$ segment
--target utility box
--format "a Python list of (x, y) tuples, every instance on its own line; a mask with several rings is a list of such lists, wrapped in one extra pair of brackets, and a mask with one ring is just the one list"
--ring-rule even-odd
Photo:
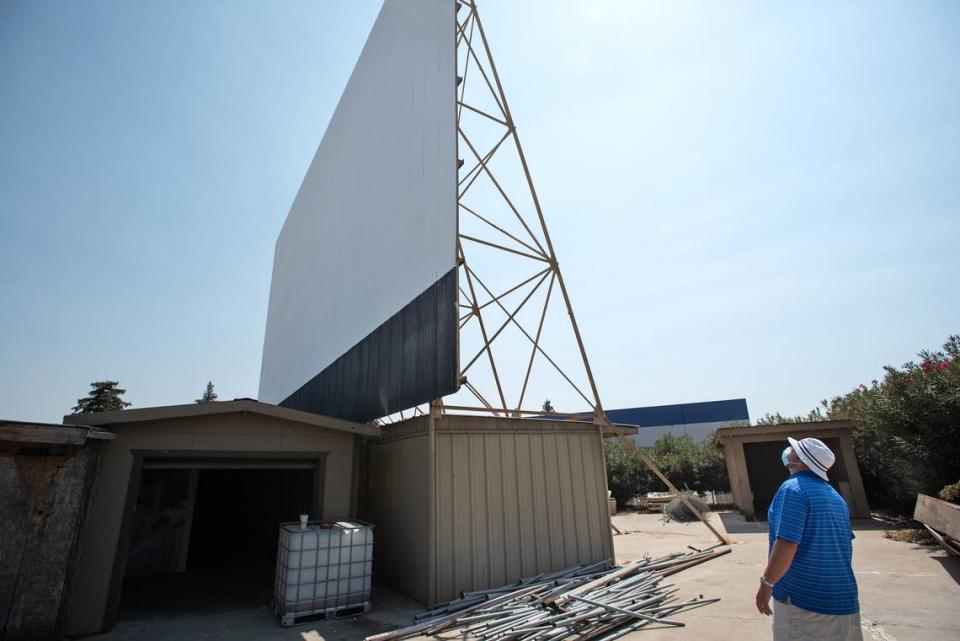
[(373, 546), (373, 525), (360, 521), (340, 521), (333, 523), (311, 522), (304, 526), (299, 523), (284, 523), (280, 525), (278, 547), (274, 599), (275, 612), (284, 626), (293, 625), (298, 617), (323, 614), (329, 617), (346, 616), (369, 611), (372, 574)]

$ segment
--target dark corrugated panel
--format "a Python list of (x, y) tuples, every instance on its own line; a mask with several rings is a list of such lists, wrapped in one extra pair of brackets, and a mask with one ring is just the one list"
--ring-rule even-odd
[(613, 422), (644, 427), (691, 424), (708, 422), (735, 421), (749, 421), (746, 399), (726, 400), (633, 408), (605, 410), (608, 417)]
[(359, 422), (363, 422), (431, 401), (457, 391), (458, 368), (457, 337), (458, 332), (457, 303), (457, 271), (453, 269), (281, 403), (283, 406)]
[[(607, 416), (614, 424), (635, 425), (641, 427), (654, 427), (668, 425), (678, 425), (730, 421), (750, 421), (746, 399), (731, 399), (727, 400), (656, 406), (604, 410)], [(571, 418), (578, 420), (591, 420), (593, 412), (584, 412)], [(553, 418), (549, 414), (540, 416), (542, 418)], [(557, 417), (565, 421), (568, 417)]]

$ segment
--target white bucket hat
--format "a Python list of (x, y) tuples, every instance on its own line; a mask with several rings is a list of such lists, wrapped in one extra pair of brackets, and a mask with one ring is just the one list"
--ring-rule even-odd
[(793, 450), (804, 464), (812, 471), (824, 480), (828, 480), (827, 475), (827, 471), (835, 462), (835, 456), (828, 446), (820, 440), (815, 438), (805, 438), (798, 440), (788, 436), (788, 440)]

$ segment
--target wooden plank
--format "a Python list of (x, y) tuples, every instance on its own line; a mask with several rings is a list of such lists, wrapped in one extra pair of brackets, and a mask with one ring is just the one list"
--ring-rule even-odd
[(82, 445), (85, 441), (88, 430), (84, 428), (52, 426), (46, 425), (5, 423), (0, 425), (0, 441), (78, 445)]
[[(719, 532), (709, 521), (709, 517), (702, 514), (696, 508), (687, 498), (683, 493), (682, 494), (638, 445), (631, 439), (621, 434), (622, 435), (618, 435), (620, 442), (633, 449), (636, 454), (653, 473), (663, 481), (670, 491), (677, 495), (677, 496), (692, 514), (696, 515), (701, 522), (716, 536), (721, 543), (728, 545), (731, 543), (730, 539), (725, 535)], [(602, 421), (611, 425), (608, 419), (604, 413), (598, 418)]]
[(952, 556), (960, 556), (960, 544), (942, 535), (928, 525), (924, 525), (925, 529), (929, 532), (945, 551)]
[(960, 541), (960, 505), (954, 504), (919, 493), (913, 518), (956, 540)]
[(42, 453), (21, 457), (10, 454), (0, 457), (0, 510), (4, 514), (0, 529), (0, 639), (63, 639), (63, 605), (70, 596), (69, 588), (76, 574), (79, 545), (87, 504), (102, 443), (94, 443), (68, 452)]

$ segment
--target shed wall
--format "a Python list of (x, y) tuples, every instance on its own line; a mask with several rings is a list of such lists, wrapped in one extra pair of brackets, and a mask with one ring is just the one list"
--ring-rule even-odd
[(460, 592), (501, 586), (518, 579), (588, 561), (599, 561), (613, 557), (606, 501), (605, 473), (601, 441), (596, 426), (560, 421), (462, 416), (437, 416), (433, 432), (426, 416), (389, 426), (385, 438), (369, 443), (369, 519), (377, 525), (375, 554), (378, 578), (426, 604), (452, 599)]
[(595, 427), (539, 422), (479, 417), (460, 419), (439, 419), (436, 434), (437, 541), (436, 548), (436, 601), (452, 599), (460, 592), (500, 586), (526, 577), (588, 561), (597, 561), (612, 557), (601, 441)]
[(263, 457), (294, 454), (324, 456), (322, 519), (350, 518), (354, 435), (257, 414), (236, 413), (110, 425), (117, 437), (105, 446), (90, 508), (88, 531), (81, 559), (75, 596), (71, 605), (68, 632), (72, 634), (88, 634), (103, 630), (111, 617), (111, 588), (116, 576), (122, 576), (122, 567), (129, 539), (124, 540), (122, 535), (124, 512), (136, 497), (130, 496), (131, 478), (135, 473), (135, 456), (136, 452), (169, 453), (174, 456), (225, 453)]
[(429, 544), (429, 466), (426, 421), (426, 417), (415, 422), (415, 426), (423, 429), (384, 440), (369, 449), (367, 495), (368, 499), (364, 518), (375, 524), (374, 577), (422, 603), (429, 602), (428, 562)]

